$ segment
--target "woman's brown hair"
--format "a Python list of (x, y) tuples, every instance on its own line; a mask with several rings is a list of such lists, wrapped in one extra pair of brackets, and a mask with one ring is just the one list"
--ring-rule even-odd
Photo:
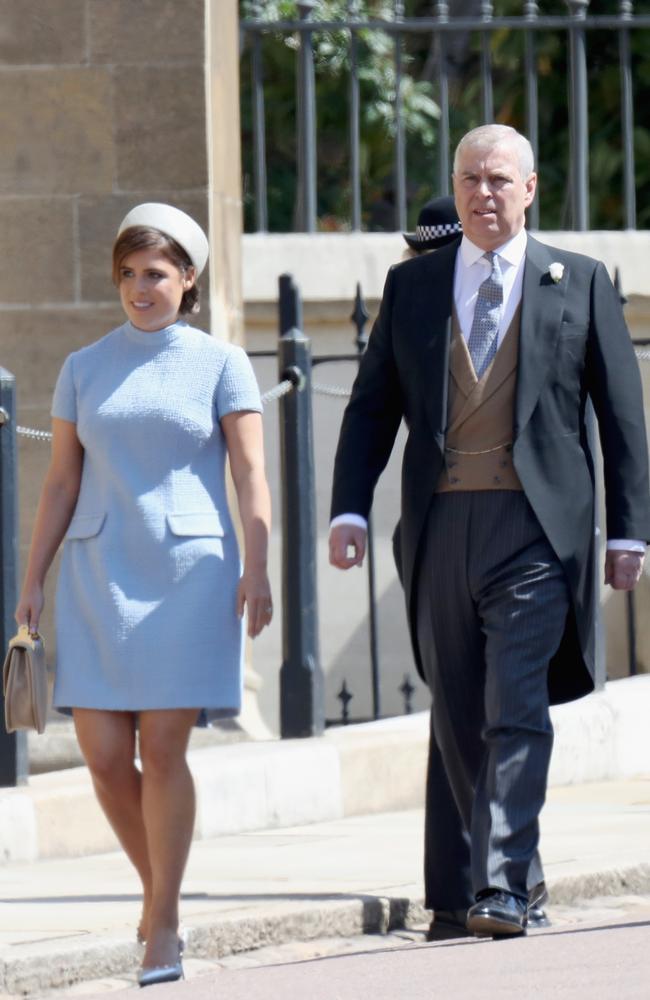
[[(119, 288), (120, 276), (120, 269), (125, 258), (135, 252), (146, 249), (157, 249), (175, 266), (184, 273), (194, 266), (189, 256), (179, 243), (157, 229), (141, 226), (134, 226), (126, 229), (119, 235), (114, 244), (112, 254), (112, 278), (115, 285)], [(200, 291), (196, 283), (183, 293), (178, 314), (196, 314), (200, 308)]]

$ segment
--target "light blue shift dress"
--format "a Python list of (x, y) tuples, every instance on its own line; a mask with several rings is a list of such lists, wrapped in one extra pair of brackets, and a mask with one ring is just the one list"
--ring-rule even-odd
[(74, 707), (129, 711), (194, 707), (202, 709), (202, 720), (238, 714), (242, 697), (243, 623), (236, 615), (236, 594), (240, 573), (238, 546), (227, 504), (225, 477), (226, 446), (219, 420), (233, 411), (261, 411), (260, 395), (250, 363), (243, 349), (219, 341), (181, 322), (151, 334), (126, 323), (95, 343), (71, 354), (63, 365), (54, 393), (52, 416), (74, 422), (84, 453), (80, 493), (65, 539), (56, 597), (57, 669), (53, 704), (62, 711)]

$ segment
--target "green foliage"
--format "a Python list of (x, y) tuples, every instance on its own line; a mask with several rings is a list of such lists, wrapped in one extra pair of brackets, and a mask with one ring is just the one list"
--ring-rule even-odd
[[(358, 31), (363, 228), (394, 229), (395, 42), (387, 32)], [(317, 88), (318, 212), (321, 229), (344, 229), (350, 224), (349, 109), (350, 41), (348, 31), (315, 31), (313, 35)], [(601, 29), (587, 31), (590, 165), (590, 223), (593, 228), (622, 228), (624, 153), (621, 140), (621, 86), (619, 66), (619, 37), (617, 31)], [(569, 196), (568, 42), (566, 29), (546, 29), (534, 33), (539, 97), (539, 197), (541, 229), (566, 228), (572, 224)], [(298, 39), (277, 33), (264, 35), (263, 54), (265, 81), (270, 230), (292, 230), (295, 195), (295, 70)], [(401, 96), (406, 135), (409, 220), (411, 226), (420, 205), (439, 190), (437, 138), (436, 65), (431, 34), (405, 33), (402, 37), (403, 69)], [(451, 144), (483, 120), (480, 66), (481, 33), (470, 32), (448, 37)], [(634, 145), (638, 228), (650, 228), (650, 29), (630, 30), (635, 118)], [(526, 131), (524, 60), (524, 32), (499, 29), (490, 35), (495, 119)], [(242, 61), (242, 109), (244, 144), (246, 225), (252, 229), (251, 163), (252, 140), (249, 57), (245, 51)], [(298, 18), (295, 0), (265, 0), (262, 17), (267, 21)], [(347, 16), (346, 0), (321, 0), (314, 9), (314, 21), (338, 20)], [(359, 0), (359, 14), (392, 21), (394, 9), (392, 0)], [(406, 0), (406, 16), (432, 16), (432, 0)], [(590, 0), (589, 15), (617, 14), (619, 0)], [(497, 15), (521, 15), (522, 0), (496, 0), (494, 7)], [(540, 14), (566, 15), (566, 0), (539, 0)], [(634, 13), (650, 13), (650, 0), (636, 0)], [(253, 17), (255, 4), (242, 0), (242, 17)], [(462, 4), (469, 14), (471, 1)]]
[[(621, 128), (621, 85), (619, 65), (619, 35), (615, 30), (587, 30), (587, 44), (590, 229), (616, 229), (624, 226), (623, 185), (623, 154)], [(536, 33), (536, 59), (539, 78), (539, 187), (540, 224), (542, 229), (568, 228), (572, 225), (569, 194), (570, 154), (568, 107), (569, 61), (567, 32), (547, 30)], [(650, 219), (650, 162), (645, 151), (650, 140), (650, 67), (648, 63), (650, 30), (636, 29), (630, 32), (634, 94), (637, 226), (644, 229)], [(526, 131), (523, 67), (523, 38), (521, 32), (496, 32), (493, 39), (492, 54), (495, 76), (495, 118)], [(589, 15), (617, 14), (619, 5), (615, 0), (590, 0)], [(566, 14), (565, 3), (557, 1), (540, 5), (544, 14)], [(505, 0), (498, 13), (521, 14), (520, 0)], [(650, 1), (634, 3), (635, 13), (648, 13)]]
[[(382, 31), (358, 31), (358, 72), (360, 96), (360, 152), (362, 195), (365, 225), (394, 230), (393, 183), (396, 94), (395, 44), (390, 35)], [(313, 40), (317, 93), (318, 215), (322, 229), (345, 229), (349, 224), (351, 197), (350, 188), (349, 135), (350, 37), (348, 31), (314, 31)], [(296, 35), (264, 34), (263, 52), (270, 230), (292, 230), (296, 191), (295, 163), (296, 81), (296, 55), (300, 44)], [(430, 151), (435, 143), (439, 109), (433, 98), (433, 87), (428, 81), (418, 80), (409, 73), (411, 58), (405, 53), (400, 97), (406, 138), (414, 147)], [(246, 224), (251, 227), (253, 201), (251, 189), (252, 153), (251, 79), (247, 52), (242, 62), (242, 110)], [(263, 5), (263, 20), (296, 19), (296, 4), (290, 0), (271, 0)], [(315, 11), (313, 21), (341, 20), (347, 13), (346, 0), (324, 0)], [(390, 20), (394, 4), (388, 0), (368, 0), (359, 4), (360, 14)], [(427, 161), (409, 176), (411, 188), (426, 198), (431, 187)], [(242, 15), (251, 18), (257, 5), (243, 0)]]

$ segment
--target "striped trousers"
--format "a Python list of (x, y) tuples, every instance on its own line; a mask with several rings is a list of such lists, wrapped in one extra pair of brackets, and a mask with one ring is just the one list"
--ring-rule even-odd
[(428, 519), (418, 584), (417, 630), (426, 678), (432, 694), (432, 724), (427, 793), (425, 872), (427, 904), (431, 909), (461, 909), (471, 905), (478, 891), (490, 887), (526, 896), (528, 889), (544, 878), (538, 851), (540, 812), (544, 802), (553, 738), (547, 687), (548, 664), (559, 646), (570, 607), (570, 598), (563, 570), (522, 491), (477, 491), (434, 495)]

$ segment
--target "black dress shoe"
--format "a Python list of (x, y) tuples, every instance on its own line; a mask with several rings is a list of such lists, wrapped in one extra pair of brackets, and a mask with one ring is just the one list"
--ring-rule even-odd
[(527, 928), (532, 930), (551, 926), (551, 923), (542, 905), (548, 900), (548, 894), (545, 883), (542, 881), (530, 890), (528, 896)]
[(548, 900), (548, 892), (544, 881), (541, 881), (528, 891), (528, 904), (529, 908), (541, 908)]
[(434, 917), (429, 926), (426, 936), (428, 942), (447, 940), (472, 936), (466, 926), (467, 910), (438, 910), (434, 912)]
[(527, 930), (534, 930), (551, 926), (551, 922), (545, 910), (540, 907), (529, 907), (527, 913)]
[(527, 912), (528, 904), (527, 900), (502, 890), (489, 890), (481, 894), (477, 902), (468, 910), (467, 929), (478, 936), (500, 936), (517, 935), (525, 933), (527, 922)]

